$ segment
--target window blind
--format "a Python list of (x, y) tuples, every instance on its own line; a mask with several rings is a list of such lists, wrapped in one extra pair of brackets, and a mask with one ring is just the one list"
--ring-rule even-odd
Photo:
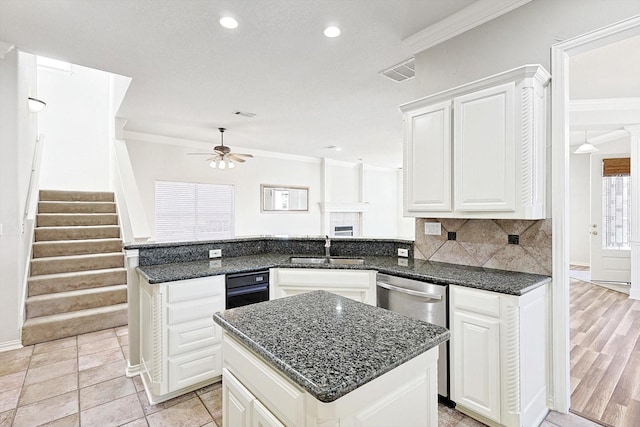
[(603, 177), (616, 176), (630, 176), (630, 158), (610, 158), (608, 159), (603, 159)]
[(177, 241), (208, 240), (230, 238), (234, 237), (234, 186), (226, 185), (163, 181), (156, 181), (155, 190), (155, 228), (157, 241)]

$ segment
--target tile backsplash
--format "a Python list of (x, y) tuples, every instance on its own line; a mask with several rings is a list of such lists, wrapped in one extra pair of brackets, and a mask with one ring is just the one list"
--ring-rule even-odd
[[(552, 263), (551, 219), (541, 220), (438, 219), (427, 219), (417, 218), (416, 223), (414, 258), (419, 259), (523, 272), (551, 275)], [(441, 222), (441, 235), (424, 235), (424, 222)], [(452, 234), (455, 238), (451, 239)]]

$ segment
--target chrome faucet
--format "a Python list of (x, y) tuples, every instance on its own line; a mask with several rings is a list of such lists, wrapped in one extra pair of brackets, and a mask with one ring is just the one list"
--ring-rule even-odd
[(328, 235), (326, 235), (325, 238), (325, 246), (324, 244), (325, 250), (325, 255), (326, 257), (330, 257), (330, 253), (331, 241)]

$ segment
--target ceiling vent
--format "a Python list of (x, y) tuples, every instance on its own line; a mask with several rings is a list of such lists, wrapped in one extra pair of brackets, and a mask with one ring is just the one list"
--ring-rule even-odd
[(384, 76), (394, 81), (399, 82), (407, 80), (415, 77), (415, 57), (411, 58), (391, 67), (380, 72)]

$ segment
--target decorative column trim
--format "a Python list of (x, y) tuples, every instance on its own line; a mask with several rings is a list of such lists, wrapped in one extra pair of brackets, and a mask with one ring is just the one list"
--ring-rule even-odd
[(139, 264), (139, 249), (125, 251), (127, 286), (128, 324), (129, 346), (126, 373), (126, 377), (133, 377), (141, 373), (140, 358), (140, 333), (139, 280), (138, 274), (136, 270)]
[(630, 243), (631, 249), (631, 284), (629, 296), (632, 299), (636, 299), (640, 300), (640, 227), (636, 225), (640, 224), (640, 123), (623, 128), (630, 134), (631, 181), (631, 217), (630, 221), (631, 227)]

